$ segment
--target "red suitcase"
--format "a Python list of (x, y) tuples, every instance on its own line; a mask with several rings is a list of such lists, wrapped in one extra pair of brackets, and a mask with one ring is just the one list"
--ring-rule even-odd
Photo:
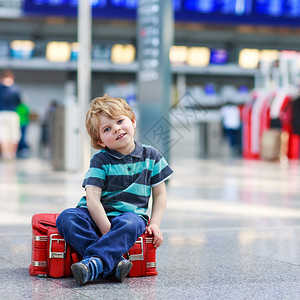
[(57, 277), (69, 276), (72, 274), (71, 269), (71, 264), (79, 260), (77, 254), (63, 238), (59, 233), (56, 227), (56, 220), (59, 214), (35, 214), (32, 218), (32, 249), (31, 264), (29, 267), (29, 273), (34, 276), (38, 275), (43, 276), (41, 275), (59, 278)]
[[(59, 233), (56, 227), (56, 220), (59, 214), (35, 214), (32, 218), (32, 252), (31, 263), (29, 267), (29, 274), (35, 276), (48, 276), (56, 278), (68, 276), (72, 276), (71, 265), (81, 260), (81, 258), (77, 252), (67, 243)], [(133, 266), (128, 276), (132, 277), (147, 276), (152, 276), (157, 275), (156, 266), (156, 249), (153, 245), (153, 238), (147, 234), (143, 234), (138, 239), (134, 245), (124, 257), (132, 261), (133, 262)]]
[(143, 234), (137, 240), (134, 245), (124, 257), (130, 260), (134, 264), (128, 275), (129, 277), (150, 276), (154, 276), (158, 274), (156, 270), (156, 249), (153, 245), (153, 237), (147, 234)]

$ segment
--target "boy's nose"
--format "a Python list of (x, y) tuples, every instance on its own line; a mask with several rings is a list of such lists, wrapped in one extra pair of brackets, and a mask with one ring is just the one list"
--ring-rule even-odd
[(120, 126), (115, 126), (114, 128), (114, 132), (118, 132), (120, 130)]

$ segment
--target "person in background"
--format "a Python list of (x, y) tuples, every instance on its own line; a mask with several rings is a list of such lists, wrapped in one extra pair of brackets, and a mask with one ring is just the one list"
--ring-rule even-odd
[(21, 103), (21, 97), (20, 92), (18, 88), (15, 84), (15, 79), (14, 75), (11, 71), (7, 70), (3, 71), (0, 77), (0, 148), (2, 157), (6, 160), (13, 160), (16, 158), (16, 154), (19, 140), (21, 136), (20, 127), (20, 120), (19, 116), (16, 112), (16, 107)]
[(292, 103), (292, 117), (291, 124), (292, 122), (293, 133), (298, 135), (299, 137), (300, 135), (300, 83), (299, 81), (297, 85), (298, 91), (298, 92), (293, 102)]
[(19, 142), (18, 147), (17, 153), (18, 157), (24, 158), (28, 157), (29, 153), (29, 146), (26, 139), (27, 127), (30, 121), (30, 110), (28, 106), (23, 101), (17, 106), (16, 111), (20, 118), (21, 138)]
[(220, 112), (222, 120), (224, 131), (225, 136), (227, 139), (231, 148), (231, 151), (233, 155), (239, 154), (239, 130), (241, 125), (240, 112), (238, 106), (230, 102), (226, 102), (224, 106), (221, 108)]
[(52, 139), (53, 133), (53, 120), (55, 112), (59, 105), (57, 100), (53, 99), (48, 103), (44, 118), (41, 124), (41, 136), (40, 143), (42, 152), (42, 156), (49, 158), (52, 154), (52, 150), (53, 143)]

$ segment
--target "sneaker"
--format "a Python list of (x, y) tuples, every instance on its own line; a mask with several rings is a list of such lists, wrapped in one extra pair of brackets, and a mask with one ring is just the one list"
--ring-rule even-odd
[(90, 257), (92, 258), (85, 259), (80, 262), (73, 264), (71, 267), (72, 272), (74, 277), (77, 284), (81, 286), (90, 281), (92, 281), (97, 278), (99, 274), (103, 272), (103, 265), (101, 260), (97, 257)]
[(125, 259), (123, 259), (116, 265), (115, 270), (115, 276), (118, 281), (123, 282), (124, 279), (126, 278), (130, 271), (133, 265), (134, 264), (130, 261)]

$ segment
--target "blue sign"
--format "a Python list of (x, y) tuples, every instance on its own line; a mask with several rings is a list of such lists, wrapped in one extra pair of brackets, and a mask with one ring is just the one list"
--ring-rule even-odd
[(211, 49), (210, 62), (210, 64), (215, 64), (219, 65), (226, 64), (228, 62), (229, 56), (229, 52), (224, 49)]
[[(25, 0), (23, 10), (25, 14), (30, 15), (55, 15), (73, 17), (77, 17), (78, 0)], [(91, 0), (92, 7), (93, 17), (100, 18), (119, 18), (134, 19), (136, 15), (137, 0)]]
[[(262, 24), (276, 26), (282, 25), (293, 26), (300, 26), (300, 0), (173, 0), (173, 6), (176, 21), (189, 21), (207, 23), (250, 24), (254, 24), (258, 25)], [(78, 0), (25, 0), (23, 10), (25, 14), (47, 15), (76, 16), (77, 12)], [(136, 19), (137, 0), (91, 0), (93, 10), (93, 17), (100, 18), (115, 18)]]

